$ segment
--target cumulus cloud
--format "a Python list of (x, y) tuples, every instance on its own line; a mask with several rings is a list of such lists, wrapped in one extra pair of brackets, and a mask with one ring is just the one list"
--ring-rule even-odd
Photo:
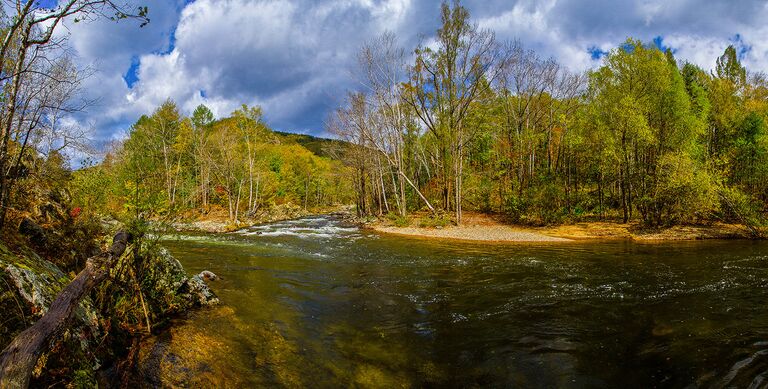
[[(117, 136), (142, 114), (148, 113), (170, 97), (187, 113), (203, 102), (221, 118), (243, 103), (263, 106), (268, 123), (277, 129), (322, 134), (324, 117), (344, 98), (345, 90), (356, 87), (349, 77), (360, 45), (387, 30), (394, 31), (408, 50), (429, 39), (439, 25), (439, 2), (411, 0), (157, 0), (150, 7), (152, 22), (142, 30), (130, 23), (101, 22), (67, 26), (74, 51), (83, 65), (94, 65), (101, 71), (86, 84), (88, 96), (100, 98), (100, 103), (81, 118), (97, 128), (96, 137), (102, 140)], [(745, 64), (752, 70), (768, 71), (768, 27), (763, 27), (768, 8), (764, 1), (711, 0), (704, 4), (695, 0), (464, 0), (478, 26), (495, 31), (499, 40), (519, 38), (525, 45), (555, 59), (574, 70), (584, 70), (599, 65), (598, 53), (614, 48), (630, 36), (647, 41), (658, 39), (674, 50), (678, 59), (691, 61), (709, 70), (728, 44), (738, 44)]]

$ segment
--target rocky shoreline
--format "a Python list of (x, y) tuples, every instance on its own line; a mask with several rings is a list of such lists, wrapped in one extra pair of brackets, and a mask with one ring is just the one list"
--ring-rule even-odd
[[(141, 367), (126, 363), (124, 346), (151, 333), (163, 333), (172, 318), (194, 309), (216, 305), (220, 302), (205, 282), (216, 277), (204, 272), (193, 276), (188, 275), (180, 263), (164, 249), (158, 248), (145, 251), (153, 254), (142, 257), (141, 295), (142, 308), (133, 305), (132, 296), (137, 293), (128, 287), (130, 283), (120, 271), (120, 264), (110, 271), (110, 279), (90, 296), (86, 296), (77, 309), (72, 323), (39, 360), (32, 378), (32, 386), (47, 386), (56, 382), (69, 382), (78, 387), (100, 385), (113, 386), (132, 371)], [(57, 295), (73, 279), (73, 273), (68, 274), (30, 249), (18, 248), (12, 250), (0, 243), (0, 307), (5, 313), (0, 326), (0, 348), (5, 348), (15, 336), (41, 318)], [(145, 319), (151, 328), (143, 326)]]
[(177, 232), (218, 233), (222, 233), (231, 232), (241, 228), (260, 224), (276, 222), (295, 219), (312, 216), (333, 214), (342, 215), (346, 218), (350, 218), (353, 210), (350, 206), (337, 207), (320, 210), (307, 210), (290, 203), (280, 205), (271, 207), (249, 216), (244, 217), (239, 223), (232, 223), (224, 216), (202, 215), (171, 223), (170, 227)]

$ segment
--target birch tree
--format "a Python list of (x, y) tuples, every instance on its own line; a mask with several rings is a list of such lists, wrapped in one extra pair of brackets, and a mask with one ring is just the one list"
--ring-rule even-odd
[(437, 32), (435, 48), (423, 45), (416, 50), (416, 62), (409, 70), (409, 84), (404, 95), (406, 103), (411, 106), (422, 125), (436, 140), (441, 171), (443, 205), (446, 210), (453, 209), (456, 224), (460, 224), (462, 219), (462, 186), (465, 146), (469, 134), (464, 122), (472, 103), (477, 101), (482, 91), (497, 74), (495, 64), (499, 53), (497, 49), (493, 31), (479, 29), (477, 25), (470, 24), (469, 13), (457, 0), (451, 5), (444, 2), (441, 6), (441, 26)]

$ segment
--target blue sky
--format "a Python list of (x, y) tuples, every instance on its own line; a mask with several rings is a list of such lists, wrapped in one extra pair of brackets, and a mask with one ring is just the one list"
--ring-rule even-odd
[[(69, 35), (72, 50), (81, 66), (98, 70), (85, 84), (87, 97), (98, 99), (98, 104), (73, 119), (92, 130), (97, 145), (125, 136), (126, 129), (142, 114), (150, 112), (168, 98), (175, 100), (186, 115), (203, 102), (222, 118), (243, 103), (263, 106), (267, 121), (274, 129), (323, 135), (325, 118), (356, 85), (351, 76), (359, 46), (388, 30), (396, 33), (403, 47), (410, 50), (433, 34), (439, 23), (439, 1), (393, 0), (155, 0), (147, 2), (152, 22), (144, 29), (131, 22), (68, 23), (60, 33)], [(544, 56), (552, 57), (574, 70), (585, 70), (599, 65), (602, 56), (631, 36), (673, 51), (678, 59), (691, 61), (709, 70), (728, 44), (735, 44), (749, 70), (768, 71), (768, 6), (765, 1), (621, 0), (463, 0), (479, 27), (494, 30), (499, 40), (518, 39)]]

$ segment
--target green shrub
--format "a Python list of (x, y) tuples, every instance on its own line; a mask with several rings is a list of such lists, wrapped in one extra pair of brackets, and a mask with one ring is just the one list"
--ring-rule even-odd
[(744, 224), (751, 228), (757, 228), (766, 226), (766, 221), (761, 212), (762, 210), (760, 204), (754, 198), (738, 189), (729, 187), (724, 187), (720, 189), (719, 193), (722, 204), (722, 212), (721, 216), (726, 220), (733, 221)]
[(527, 209), (527, 205), (524, 199), (514, 194), (512, 194), (504, 199), (504, 204), (502, 210), (504, 215), (506, 216), (514, 222), (519, 222), (523, 217)]
[(391, 213), (387, 215), (387, 217), (396, 227), (406, 227), (410, 226), (412, 221), (410, 217), (406, 215), (404, 216), (399, 215), (394, 213)]
[(529, 224), (546, 225), (561, 223), (567, 213), (563, 189), (554, 182), (550, 180), (545, 179), (537, 185), (531, 188), (528, 193), (530, 199), (527, 211), (526, 216), (523, 220)]
[(453, 223), (453, 221), (449, 215), (445, 213), (439, 213), (437, 214), (428, 216), (419, 220), (419, 227), (424, 228), (444, 227), (449, 225)]
[(678, 153), (668, 153), (661, 157), (658, 163), (658, 172), (655, 190), (638, 199), (638, 205), (646, 224), (659, 225), (663, 223), (695, 223), (707, 219), (719, 209), (718, 192), (718, 186), (716, 180), (704, 169), (699, 166), (688, 154), (680, 152)]

